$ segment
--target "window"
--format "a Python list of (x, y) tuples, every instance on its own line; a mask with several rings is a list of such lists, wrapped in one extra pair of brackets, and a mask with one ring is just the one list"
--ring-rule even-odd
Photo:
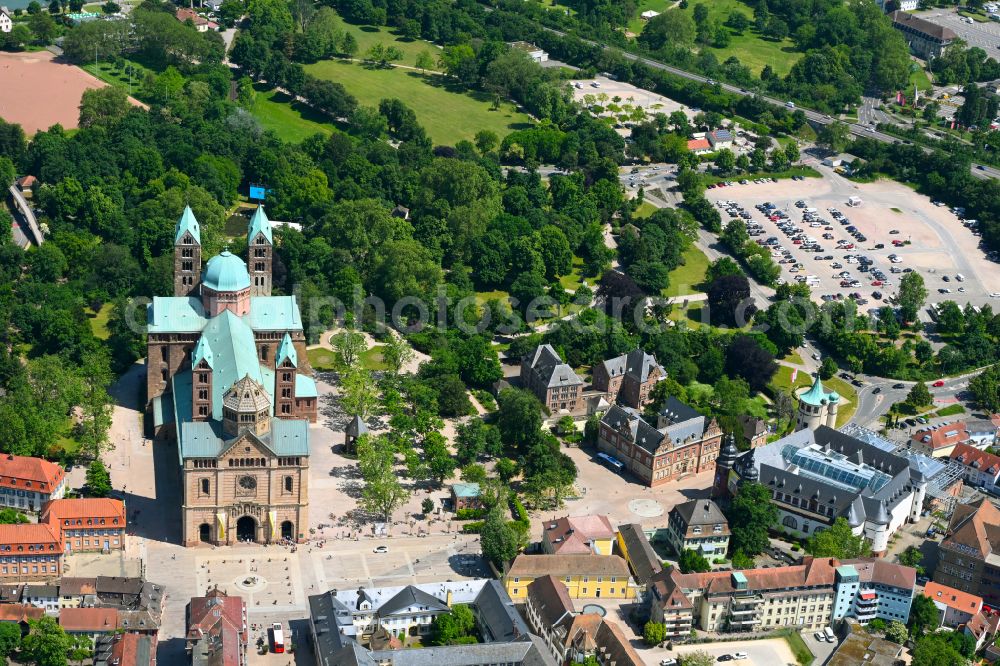
[(285, 491), (289, 493), (293, 491), (293, 476), (284, 476), (284, 485)]
[(204, 496), (210, 494), (210, 481), (207, 479), (201, 479), (201, 492)]

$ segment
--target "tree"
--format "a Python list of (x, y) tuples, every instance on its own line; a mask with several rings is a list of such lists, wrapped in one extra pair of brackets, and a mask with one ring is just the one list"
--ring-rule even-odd
[(758, 343), (754, 337), (747, 335), (738, 335), (731, 342), (726, 352), (726, 372), (731, 377), (739, 377), (745, 379), (752, 390), (761, 391), (770, 383), (771, 379), (777, 371), (778, 367), (773, 354)]
[(841, 559), (852, 559), (869, 556), (870, 548), (863, 534), (854, 535), (849, 524), (845, 518), (839, 516), (830, 527), (814, 532), (807, 542), (805, 550), (817, 558), (830, 557)]
[(1000, 411), (1000, 366), (994, 365), (986, 369), (969, 382), (969, 388), (979, 407), (992, 413)]
[(680, 47), (693, 45), (697, 32), (695, 22), (689, 13), (677, 8), (673, 8), (666, 11), (648, 21), (644, 27), (639, 37), (639, 42), (651, 50), (656, 51), (665, 46)]
[(0, 508), (0, 524), (24, 524), (29, 522), (27, 516), (10, 507)]
[(435, 68), (435, 61), (433, 55), (427, 50), (423, 50), (416, 56), (415, 65), (418, 69), (431, 70)]
[(468, 483), (484, 483), (487, 479), (487, 473), (484, 466), (476, 463), (472, 463), (463, 467), (461, 470), (461, 480)]
[(106, 497), (112, 488), (110, 475), (102, 461), (98, 458), (91, 462), (86, 473), (86, 482), (89, 494), (95, 497)]
[(29, 620), (29, 634), (23, 638), (21, 656), (39, 666), (67, 666), (67, 654), (72, 642), (70, 638), (54, 618), (46, 616), (36, 620)]
[(915, 410), (919, 410), (933, 404), (933, 399), (926, 385), (922, 382), (918, 382), (910, 389), (904, 402)]
[(378, 404), (378, 393), (372, 376), (369, 371), (359, 368), (350, 368), (341, 374), (341, 404), (346, 414), (359, 416), (366, 421)]
[(28, 21), (28, 25), (35, 37), (35, 41), (41, 45), (48, 45), (56, 35), (57, 28), (57, 24), (50, 14), (40, 12), (31, 15)]
[(732, 151), (724, 148), (716, 153), (715, 164), (720, 173), (725, 175), (733, 172), (736, 164), (736, 157)]
[(908, 637), (908, 631), (905, 624), (897, 620), (892, 620), (887, 627), (885, 633), (885, 637), (886, 639), (901, 645), (905, 643)]
[(517, 463), (509, 458), (499, 458), (496, 462), (494, 470), (501, 481), (506, 484), (516, 477), (519, 471)]
[(421, 509), (423, 514), (426, 515), (430, 514), (434, 509), (434, 501), (429, 498), (424, 498), (421, 503)]
[[(938, 666), (945, 663), (951, 666), (966, 666), (968, 661), (956, 644), (963, 644), (965, 638), (973, 640), (963, 632), (952, 632), (947, 635), (943, 634), (931, 634), (920, 637), (916, 642), (910, 666)], [(933, 604), (929, 598), (920, 595), (915, 597), (913, 607), (917, 605), (918, 598), (922, 597)], [(911, 621), (913, 616), (913, 611), (911, 606)], [(926, 606), (922, 601), (921, 603), (922, 608)]]
[(779, 515), (777, 507), (771, 503), (771, 494), (767, 487), (758, 483), (745, 483), (740, 488), (730, 504), (727, 517), (731, 531), (730, 547), (735, 551), (741, 551), (748, 556), (754, 556), (763, 552), (769, 545), (768, 530), (777, 523)]
[(516, 530), (506, 518), (505, 513), (507, 509), (502, 505), (497, 505), (490, 510), (484, 522), (481, 532), (481, 547), (483, 555), (499, 568), (516, 556), (522, 545)]
[(499, 410), (497, 422), (502, 442), (521, 450), (526, 451), (540, 440), (542, 423), (541, 412), (541, 405), (533, 394), (523, 390), (510, 388), (502, 390), (498, 397)]
[(448, 418), (468, 415), (472, 409), (465, 384), (457, 374), (447, 374), (437, 378), (435, 383), (438, 397), (439, 414), (443, 417)]
[(681, 554), (678, 563), (681, 573), (696, 573), (711, 571), (711, 565), (707, 559), (698, 551), (690, 549), (685, 549)]
[(502, 448), (499, 431), (495, 426), (488, 424), (481, 418), (473, 418), (466, 422), (458, 425), (455, 442), (456, 458), (460, 464), (465, 465), (473, 462), (481, 456), (495, 457), (501, 453)]
[(358, 438), (357, 446), (359, 470), (365, 483), (362, 493), (361, 504), (364, 509), (376, 515), (385, 522), (389, 522), (394, 511), (402, 506), (409, 497), (409, 493), (400, 485), (398, 476), (395, 470), (396, 460), (395, 452), (389, 439), (384, 436), (375, 437), (365, 434)]
[(475, 145), (481, 154), (485, 155), (495, 150), (499, 143), (499, 139), (496, 133), (490, 130), (484, 130), (486, 129), (477, 131), (474, 138)]
[(454, 473), (455, 462), (448, 449), (446, 440), (440, 432), (431, 432), (424, 438), (423, 447), (424, 461), (427, 466), (430, 477), (439, 486)]
[(715, 657), (704, 650), (699, 650), (685, 653), (679, 657), (679, 664), (682, 666), (714, 666), (715, 662)]
[(648, 646), (656, 646), (663, 642), (666, 638), (666, 628), (664, 624), (655, 622), (651, 620), (643, 626), (643, 641)]
[(121, 10), (121, 6), (112, 0), (107, 0), (101, 7), (103, 13), (109, 15), (113, 15), (119, 13)]
[(851, 138), (850, 129), (848, 125), (840, 121), (834, 121), (823, 126), (817, 135), (816, 143), (820, 146), (837, 153), (842, 152), (847, 146)]
[(407, 366), (415, 357), (414, 351), (402, 336), (391, 334), (385, 345), (381, 349), (383, 362), (390, 373), (395, 374), (399, 374), (403, 367)]
[(800, 152), (797, 143), (794, 141), (790, 141), (785, 147), (785, 156), (789, 164), (794, 165), (800, 158)]
[(717, 279), (710, 284), (706, 294), (712, 322), (717, 324), (737, 327), (741, 327), (751, 320), (756, 310), (751, 297), (749, 282), (744, 275), (727, 275)]
[(355, 37), (351, 32), (346, 31), (340, 41), (339, 46), (340, 52), (350, 59), (357, 53), (359, 46)]
[(940, 617), (936, 606), (930, 598), (922, 595), (915, 595), (911, 607), (909, 619), (909, 628), (912, 636), (917, 637), (923, 634), (925, 630), (934, 631), (939, 625)]
[(923, 277), (916, 271), (904, 274), (900, 281), (897, 299), (900, 310), (900, 316), (904, 323), (916, 321), (919, 309), (923, 306), (928, 293), (925, 287)]
[(360, 363), (362, 354), (367, 350), (367, 346), (364, 335), (360, 332), (351, 330), (346, 330), (341, 333), (332, 336), (331, 343), (337, 358), (337, 364), (343, 368), (348, 369), (353, 369)]
[(475, 636), (476, 623), (474, 615), (467, 605), (457, 604), (452, 607), (451, 612), (437, 615), (431, 624), (428, 636), (427, 644), (436, 646), (468, 644), (478, 642)]
[(899, 559), (900, 563), (906, 566), (917, 568), (919, 567), (923, 556), (921, 551), (916, 546), (909, 546), (900, 554)]
[(11, 622), (2, 622), (0, 625), (0, 657), (7, 657), (20, 648), (21, 642), (21, 633), (19, 623)]
[(744, 554), (742, 550), (736, 550), (733, 554), (731, 560), (733, 569), (735, 570), (755, 568), (754, 559)]
[(819, 370), (820, 377), (825, 380), (833, 377), (838, 372), (839, 368), (838, 364), (829, 356), (824, 357)]

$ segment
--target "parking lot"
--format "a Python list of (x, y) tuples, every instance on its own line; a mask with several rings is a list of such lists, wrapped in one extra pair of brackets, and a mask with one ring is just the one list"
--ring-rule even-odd
[[(856, 295), (864, 311), (879, 307), (896, 292), (899, 280), (908, 270), (920, 271), (929, 292), (928, 304), (950, 299), (960, 303), (986, 304), (1000, 289), (1000, 271), (979, 247), (979, 238), (951, 211), (897, 183), (886, 181), (858, 185), (824, 167), (818, 167), (825, 177), (791, 181), (740, 184), (707, 190), (706, 196), (719, 207), (725, 224), (732, 214), (746, 221), (754, 239), (770, 248), (775, 261), (780, 263), (783, 280), (808, 283), (817, 301)], [(852, 196), (861, 200), (857, 207), (847, 205)], [(768, 203), (772, 208), (758, 209)]]
[(929, 12), (920, 12), (916, 15), (935, 24), (951, 29), (964, 41), (971, 47), (979, 47), (984, 49), (989, 57), (997, 57), (1000, 44), (1000, 22), (991, 21), (987, 22), (974, 21), (970, 22), (960, 15), (953, 9), (936, 9)]

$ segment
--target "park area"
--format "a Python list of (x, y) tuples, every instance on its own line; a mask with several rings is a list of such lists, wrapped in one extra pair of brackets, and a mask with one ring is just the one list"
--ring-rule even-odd
[(528, 127), (532, 122), (529, 116), (516, 110), (514, 104), (504, 101), (496, 111), (492, 107), (492, 100), (484, 93), (469, 91), (449, 82), (442, 76), (404, 67), (378, 67), (342, 60), (326, 60), (306, 66), (306, 72), (314, 76), (339, 83), (364, 106), (377, 106), (382, 99), (397, 98), (412, 109), (434, 143), (452, 145), (461, 140), (472, 140), (477, 132), (484, 129), (493, 131), (501, 138), (515, 130)]
[(0, 53), (0, 118), (10, 123), (20, 124), (28, 136), (58, 123), (65, 129), (73, 129), (78, 126), (79, 106), (84, 91), (105, 87), (104, 83), (80, 68), (57, 61), (54, 55), (48, 52), (29, 52), (25, 53)]

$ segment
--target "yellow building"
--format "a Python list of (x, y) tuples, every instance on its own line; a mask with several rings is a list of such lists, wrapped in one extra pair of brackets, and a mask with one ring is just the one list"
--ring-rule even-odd
[(523, 601), (527, 596), (527, 586), (538, 577), (550, 575), (565, 585), (571, 599), (603, 598), (630, 599), (637, 597), (637, 588), (631, 577), (627, 563), (621, 557), (600, 555), (588, 553), (574, 554), (559, 554), (519, 555), (513, 562), (504, 579), (505, 589), (515, 602)]

